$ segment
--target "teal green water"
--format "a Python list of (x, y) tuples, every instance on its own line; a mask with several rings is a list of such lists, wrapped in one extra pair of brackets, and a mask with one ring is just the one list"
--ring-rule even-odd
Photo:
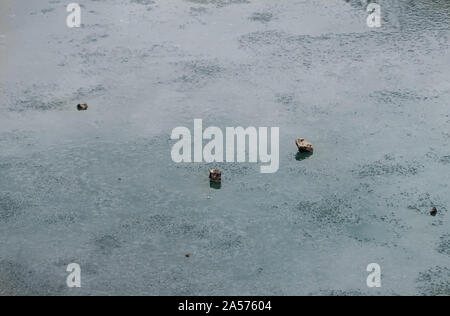
[[(67, 29), (64, 2), (19, 0), (0, 4), (0, 240), (0, 294), (118, 295), (382, 295), (450, 295), (449, 227), (450, 122), (449, 1), (380, 1), (384, 25), (379, 29), (367, 28), (365, 6), (361, 1), (266, 1), (161, 1), (83, 1), (81, 29)], [(260, 174), (258, 164), (178, 164), (172, 163), (170, 133), (177, 126), (193, 127), (193, 119), (202, 118), (205, 126), (280, 126), (280, 170), (275, 174)], [(82, 289), (66, 288), (66, 266), (73, 262), (82, 265)], [(368, 289), (366, 266), (374, 261), (383, 268), (382, 289)], [(297, 160), (295, 141), (300, 136), (315, 145), (315, 155)], [(224, 174), (221, 190), (209, 188), (208, 168), (219, 167)], [(89, 111), (77, 112), (74, 107), (81, 102), (89, 103)], [(438, 207), (438, 217), (429, 216), (431, 207)]]

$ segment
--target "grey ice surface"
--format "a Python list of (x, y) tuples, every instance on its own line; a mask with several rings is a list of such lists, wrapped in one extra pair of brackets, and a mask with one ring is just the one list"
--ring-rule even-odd
[[(450, 295), (450, 185), (450, 49), (449, 44), (450, 0), (381, 0), (384, 25), (379, 29), (367, 28), (365, 4), (355, 0), (82, 0), (82, 28), (66, 28), (66, 0), (0, 0), (0, 295), (383, 295)], [(192, 128), (194, 118), (202, 118), (205, 126), (280, 126), (280, 170), (276, 174), (260, 174), (257, 164), (213, 164), (223, 170), (224, 178), (220, 191), (209, 188), (206, 164), (178, 164), (172, 163), (170, 133), (177, 125)], [(300, 162), (295, 159), (295, 139), (302, 136), (315, 144), (316, 154)], [(82, 266), (82, 289), (66, 288), (66, 265), (75, 262)], [(379, 263), (383, 271), (382, 288), (370, 290), (366, 285), (368, 263)], [(90, 105), (88, 112), (77, 112), (74, 106), (83, 101)], [(427, 214), (434, 205), (440, 211), (436, 218)]]

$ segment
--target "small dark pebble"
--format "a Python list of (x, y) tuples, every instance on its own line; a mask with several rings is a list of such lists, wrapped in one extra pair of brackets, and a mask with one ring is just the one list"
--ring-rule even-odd
[(314, 148), (312, 144), (307, 141), (303, 138), (300, 138), (296, 139), (296, 144), (299, 152), (302, 153), (311, 153), (311, 155), (314, 151)]
[(220, 171), (216, 169), (211, 169), (210, 172), (209, 177), (211, 182), (218, 183), (222, 182), (221, 181), (221, 175), (222, 175), (221, 171)]
[(86, 104), (78, 104), (77, 107), (78, 111), (86, 111), (88, 109), (88, 105)]
[(436, 207), (435, 207), (430, 211), (430, 215), (432, 216), (436, 216), (438, 213), (438, 211)]
[(186, 254), (185, 256), (186, 258), (190, 258), (192, 256), (190, 254)]

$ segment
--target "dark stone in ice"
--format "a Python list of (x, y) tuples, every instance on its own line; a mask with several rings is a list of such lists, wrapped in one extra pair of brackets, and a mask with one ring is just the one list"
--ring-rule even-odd
[(88, 105), (86, 104), (78, 104), (77, 107), (78, 111), (86, 111), (88, 109)]
[(221, 171), (220, 171), (216, 169), (211, 169), (210, 172), (210, 176), (209, 174), (210, 181), (216, 183), (220, 183), (221, 181)]
[(300, 153), (313, 153), (314, 151), (313, 145), (305, 140), (306, 139), (300, 138), (296, 140), (296, 144)]
[(436, 216), (438, 213), (438, 211), (436, 207), (435, 207), (430, 211), (430, 215), (432, 216)]

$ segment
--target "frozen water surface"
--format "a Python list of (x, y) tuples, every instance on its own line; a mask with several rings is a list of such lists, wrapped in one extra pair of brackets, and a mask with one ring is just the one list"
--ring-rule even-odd
[[(449, 231), (450, 117), (449, 0), (382, 1), (383, 27), (371, 30), (366, 24), (365, 2), (336, 0), (176, 0), (82, 0), (82, 28), (66, 28), (66, 1), (1, 0), (0, 11), (0, 294), (63, 295), (97, 294), (266, 295), (330, 294), (335, 295), (397, 294), (450, 295)], [(261, 175), (256, 164), (218, 164), (224, 175), (222, 190), (210, 190), (206, 164), (174, 164), (170, 157), (172, 129), (178, 126), (193, 128), (193, 118), (201, 118), (206, 126), (280, 126), (280, 171), (275, 174)], [(68, 289), (65, 284), (67, 264), (77, 262), (82, 267), (82, 289)], [(366, 266), (373, 261), (381, 265), (384, 278), (381, 289), (368, 289)], [(294, 140), (302, 136), (315, 144), (316, 154), (298, 162)], [(88, 102), (89, 111), (76, 112), (76, 103)], [(436, 218), (428, 214), (433, 205), (440, 211)]]

